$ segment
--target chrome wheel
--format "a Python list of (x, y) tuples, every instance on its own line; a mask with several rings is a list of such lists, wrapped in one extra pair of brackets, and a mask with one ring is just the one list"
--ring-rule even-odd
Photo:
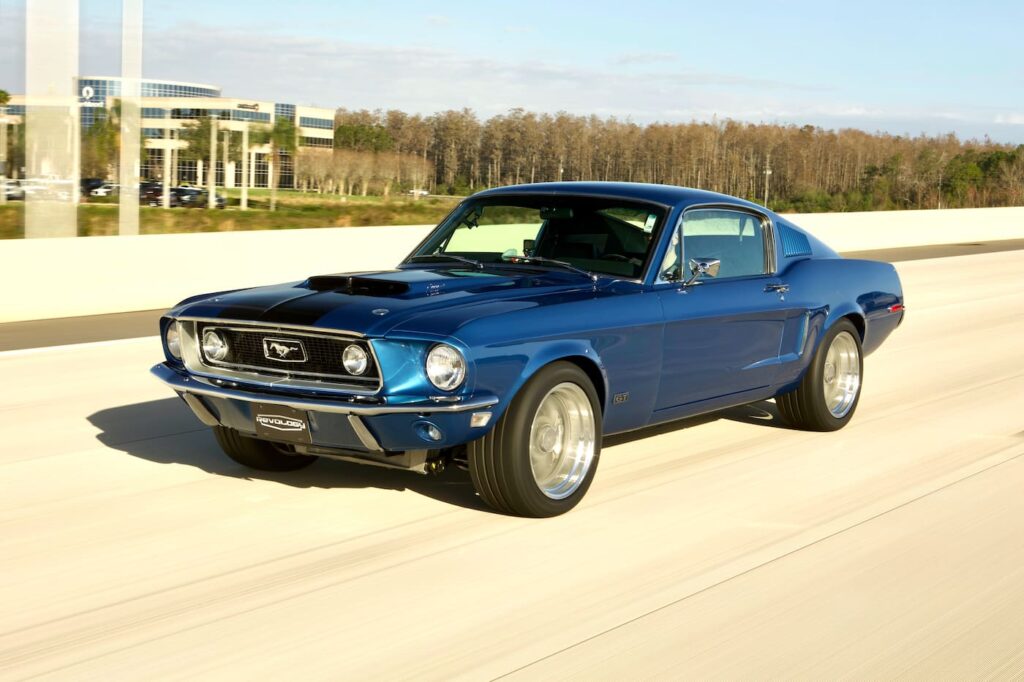
[(534, 480), (543, 494), (552, 499), (563, 499), (573, 494), (585, 479), (594, 458), (596, 433), (595, 416), (587, 393), (575, 383), (563, 382), (553, 387), (542, 400), (535, 414), (531, 428), (529, 444), (530, 465)]
[(834, 337), (826, 354), (822, 375), (822, 379), (825, 403), (832, 416), (838, 419), (843, 418), (853, 406), (860, 389), (860, 357), (857, 343), (849, 332), (843, 331)]

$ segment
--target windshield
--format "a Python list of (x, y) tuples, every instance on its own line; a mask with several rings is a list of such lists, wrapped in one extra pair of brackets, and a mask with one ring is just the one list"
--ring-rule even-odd
[(468, 201), (449, 217), (407, 261), (425, 262), (424, 256), (446, 254), (474, 260), (484, 264), (502, 264), (547, 267), (542, 258), (562, 261), (585, 271), (632, 279), (640, 277), (663, 219), (664, 208), (616, 199), (544, 195), (540, 196), (506, 197)]

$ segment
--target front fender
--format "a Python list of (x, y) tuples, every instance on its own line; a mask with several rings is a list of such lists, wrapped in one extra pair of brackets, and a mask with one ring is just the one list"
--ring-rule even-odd
[(579, 339), (561, 339), (545, 341), (532, 341), (516, 343), (514, 350), (506, 345), (488, 347), (474, 354), (477, 391), (498, 396), (499, 402), (494, 406), (492, 424), (500, 419), (511, 402), (526, 383), (542, 368), (556, 361), (569, 359), (589, 362), (600, 378), (600, 385), (595, 386), (602, 399), (602, 412), (607, 411), (608, 381), (607, 371), (597, 351), (589, 340)]

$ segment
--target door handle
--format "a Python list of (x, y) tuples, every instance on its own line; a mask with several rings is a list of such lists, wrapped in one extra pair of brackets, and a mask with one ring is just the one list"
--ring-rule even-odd
[(765, 292), (773, 292), (777, 293), (782, 294), (789, 292), (790, 288), (788, 284), (780, 283), (771, 283), (766, 285), (764, 289)]

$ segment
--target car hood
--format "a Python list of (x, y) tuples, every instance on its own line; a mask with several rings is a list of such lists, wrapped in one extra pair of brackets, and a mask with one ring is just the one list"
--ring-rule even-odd
[(338, 274), (312, 277), (305, 281), (243, 290), (189, 299), (170, 312), (172, 316), (262, 322), (271, 324), (308, 326), (328, 330), (343, 330), (380, 338), (398, 327), (405, 332), (444, 336), (454, 334), (461, 324), (482, 317), (527, 307), (592, 297), (608, 282), (593, 283), (572, 272), (548, 271), (515, 272), (417, 268), (411, 269)]

